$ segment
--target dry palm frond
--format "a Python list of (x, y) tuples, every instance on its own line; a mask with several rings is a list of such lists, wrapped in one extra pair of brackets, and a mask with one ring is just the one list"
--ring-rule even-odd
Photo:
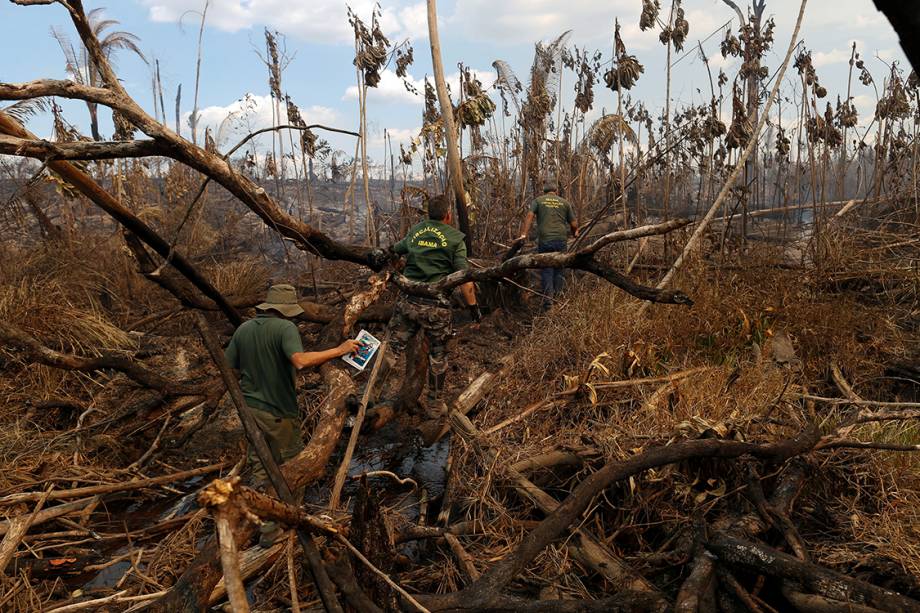
[(281, 100), (281, 70), (276, 35), (271, 32), (266, 28), (264, 33), (268, 58), (269, 78), (269, 87), (273, 98), (277, 100)]
[(505, 100), (506, 95), (510, 98), (515, 107), (517, 113), (521, 113), (521, 104), (519, 98), (519, 94), (523, 91), (523, 87), (520, 81), (514, 73), (509, 64), (502, 60), (496, 60), (491, 64), (496, 71), (497, 77), (494, 86), (499, 89), (502, 99)]
[(678, 8), (676, 12), (676, 16), (673, 29), (671, 33), (671, 38), (677, 51), (683, 51), (684, 42), (689, 32), (689, 22), (686, 20), (683, 8)]
[(726, 29), (725, 36), (720, 44), (720, 50), (723, 58), (727, 58), (728, 56), (739, 57), (743, 52), (740, 40), (732, 33), (731, 29)]
[(643, 0), (643, 7), (640, 19), (640, 29), (643, 31), (654, 27), (657, 20), (660, 9), (660, 5), (658, 0)]
[(840, 126), (849, 128), (850, 127), (856, 127), (858, 120), (858, 114), (856, 109), (852, 102), (841, 103), (838, 96), (837, 109), (837, 121)]
[(738, 89), (736, 86), (733, 96), (733, 120), (728, 132), (726, 144), (729, 149), (740, 148), (746, 147), (753, 134), (753, 127)]
[[(300, 131), (300, 138), (302, 153), (306, 156), (312, 157), (316, 154), (317, 142), (317, 137), (315, 133), (308, 129), (304, 129)], [(307, 124), (304, 120), (297, 106), (292, 100), (289, 95), (285, 97), (287, 111), (287, 115), (289, 124), (305, 128)]]
[(644, 67), (640, 64), (635, 56), (629, 55), (625, 55), (618, 59), (615, 67), (605, 73), (605, 82), (608, 88), (614, 91), (627, 90), (631, 89), (644, 71)]
[(463, 74), (463, 88), (467, 99), (457, 108), (456, 114), (462, 126), (482, 126), (492, 116), (496, 108), (495, 104), (488, 95), (483, 91), (481, 82), (476, 78), (469, 69), (464, 69)]
[(370, 30), (364, 22), (348, 7), (349, 24), (353, 26), (356, 43), (356, 55), (354, 59), (354, 65), (363, 72), (364, 83), (368, 87), (377, 87), (381, 77), (380, 72), (386, 63), (390, 44), (388, 39), (383, 33), (379, 25), (380, 10), (379, 5), (374, 8), (372, 15), (372, 21)]
[(21, 123), (39, 114), (50, 110), (50, 100), (47, 98), (35, 98), (33, 99), (23, 100), (2, 108), (0, 108), (0, 112), (8, 115), (14, 118)]
[(636, 135), (625, 118), (618, 114), (611, 114), (600, 118), (590, 127), (585, 140), (599, 152), (607, 152), (618, 139), (621, 138), (632, 143), (636, 143)]
[(613, 68), (605, 73), (605, 82), (608, 88), (614, 91), (630, 90), (639, 79), (639, 75), (644, 72), (644, 68), (634, 55), (627, 55), (625, 45), (620, 35), (620, 27), (618, 19), (615, 23), (614, 41), (615, 61)]
[(542, 82), (544, 88), (550, 99), (550, 111), (555, 105), (561, 74), (561, 62), (565, 46), (571, 34), (571, 30), (567, 30), (548, 45), (544, 47), (541, 42), (536, 45), (534, 61), (532, 72), (532, 81)]
[(787, 159), (791, 148), (791, 141), (782, 127), (779, 127), (775, 140), (776, 154), (778, 159)]
[(414, 62), (414, 51), (412, 46), (408, 45), (405, 49), (401, 48), (396, 51), (396, 73), (398, 77), (405, 78), (408, 76), (408, 67)]

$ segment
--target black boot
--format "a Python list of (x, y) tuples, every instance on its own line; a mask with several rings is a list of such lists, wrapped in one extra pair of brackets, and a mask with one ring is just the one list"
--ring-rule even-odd
[(430, 417), (446, 414), (447, 408), (443, 398), (446, 379), (446, 373), (433, 374), (429, 368), (428, 375), (427, 410)]

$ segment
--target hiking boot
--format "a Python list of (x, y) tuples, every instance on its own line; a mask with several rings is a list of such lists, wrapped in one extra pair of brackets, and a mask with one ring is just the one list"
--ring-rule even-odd
[(430, 419), (434, 419), (446, 416), (448, 414), (449, 408), (446, 402), (440, 398), (432, 399), (430, 398), (421, 406), (423, 415)]
[(262, 522), (259, 528), (260, 535), (259, 538), (259, 546), (265, 549), (271, 548), (283, 535), (283, 529), (280, 523), (272, 521)]
[(437, 374), (433, 374), (429, 368), (428, 375), (428, 384), (427, 399), (429, 405), (433, 405), (438, 402), (443, 394), (447, 372)]

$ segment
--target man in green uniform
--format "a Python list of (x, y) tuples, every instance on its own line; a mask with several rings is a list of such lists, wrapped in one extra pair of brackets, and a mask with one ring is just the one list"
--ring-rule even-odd
[[(258, 315), (238, 327), (225, 351), (225, 356), (230, 366), (241, 373), (240, 386), (250, 411), (264, 436), (275, 461), (281, 464), (297, 455), (304, 448), (300, 427), (300, 417), (295, 386), (296, 371), (308, 367), (317, 366), (337, 357), (356, 351), (359, 343), (348, 339), (337, 347), (323, 351), (305, 352), (298, 329), (289, 319), (303, 313), (303, 309), (298, 305), (295, 287), (285, 284), (271, 286), (264, 302), (256, 306)], [(268, 477), (254, 450), (250, 448), (247, 460), (253, 468), (253, 482), (263, 481)], [(281, 531), (277, 525), (267, 522), (263, 526), (263, 545), (268, 542)]]
[[(406, 237), (392, 246), (392, 251), (407, 258), (403, 274), (410, 280), (426, 283), (436, 282), (453, 272), (468, 268), (465, 235), (450, 225), (451, 211), (448, 196), (440, 195), (430, 199), (428, 203), (428, 217), (410, 229)], [(428, 390), (429, 410), (436, 408), (443, 410), (443, 392), (448, 365), (446, 344), (451, 332), (451, 305), (442, 299), (413, 296), (404, 293), (400, 297), (389, 325), (394, 360), (404, 353), (409, 342), (420, 331), (424, 332), (428, 340), (429, 362)], [(474, 283), (468, 282), (459, 287), (473, 318), (477, 323), (482, 318), (477, 302)]]
[[(552, 178), (544, 188), (544, 195), (534, 200), (524, 221), (521, 235), (517, 240), (526, 240), (534, 220), (536, 219), (538, 232), (538, 253), (544, 253), (566, 251), (569, 232), (578, 237), (578, 225), (571, 204), (558, 195), (556, 181)], [(545, 310), (551, 306), (554, 296), (562, 290), (564, 281), (562, 268), (543, 268), (541, 272), (541, 290), (544, 297), (543, 305)]]

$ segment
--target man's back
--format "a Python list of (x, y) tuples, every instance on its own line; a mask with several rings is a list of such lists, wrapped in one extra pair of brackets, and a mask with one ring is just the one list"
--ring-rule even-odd
[(552, 241), (566, 241), (569, 235), (569, 229), (574, 217), (571, 206), (566, 200), (555, 194), (544, 194), (533, 201), (530, 209), (536, 216), (538, 231), (538, 241), (543, 244)]
[(261, 314), (239, 326), (225, 352), (229, 364), (241, 372), (240, 384), (247, 403), (256, 408), (265, 410), (282, 417), (298, 417), (297, 397), (294, 383), (295, 369), (290, 360), (290, 356), (303, 350), (299, 332), (293, 322), (266, 314)]
[(468, 266), (466, 246), (464, 242), (465, 234), (443, 222), (429, 219), (421, 222), (410, 229), (406, 237), (394, 245), (395, 252), (406, 256), (405, 276), (409, 279), (424, 282), (434, 282), (455, 271), (464, 269)]

